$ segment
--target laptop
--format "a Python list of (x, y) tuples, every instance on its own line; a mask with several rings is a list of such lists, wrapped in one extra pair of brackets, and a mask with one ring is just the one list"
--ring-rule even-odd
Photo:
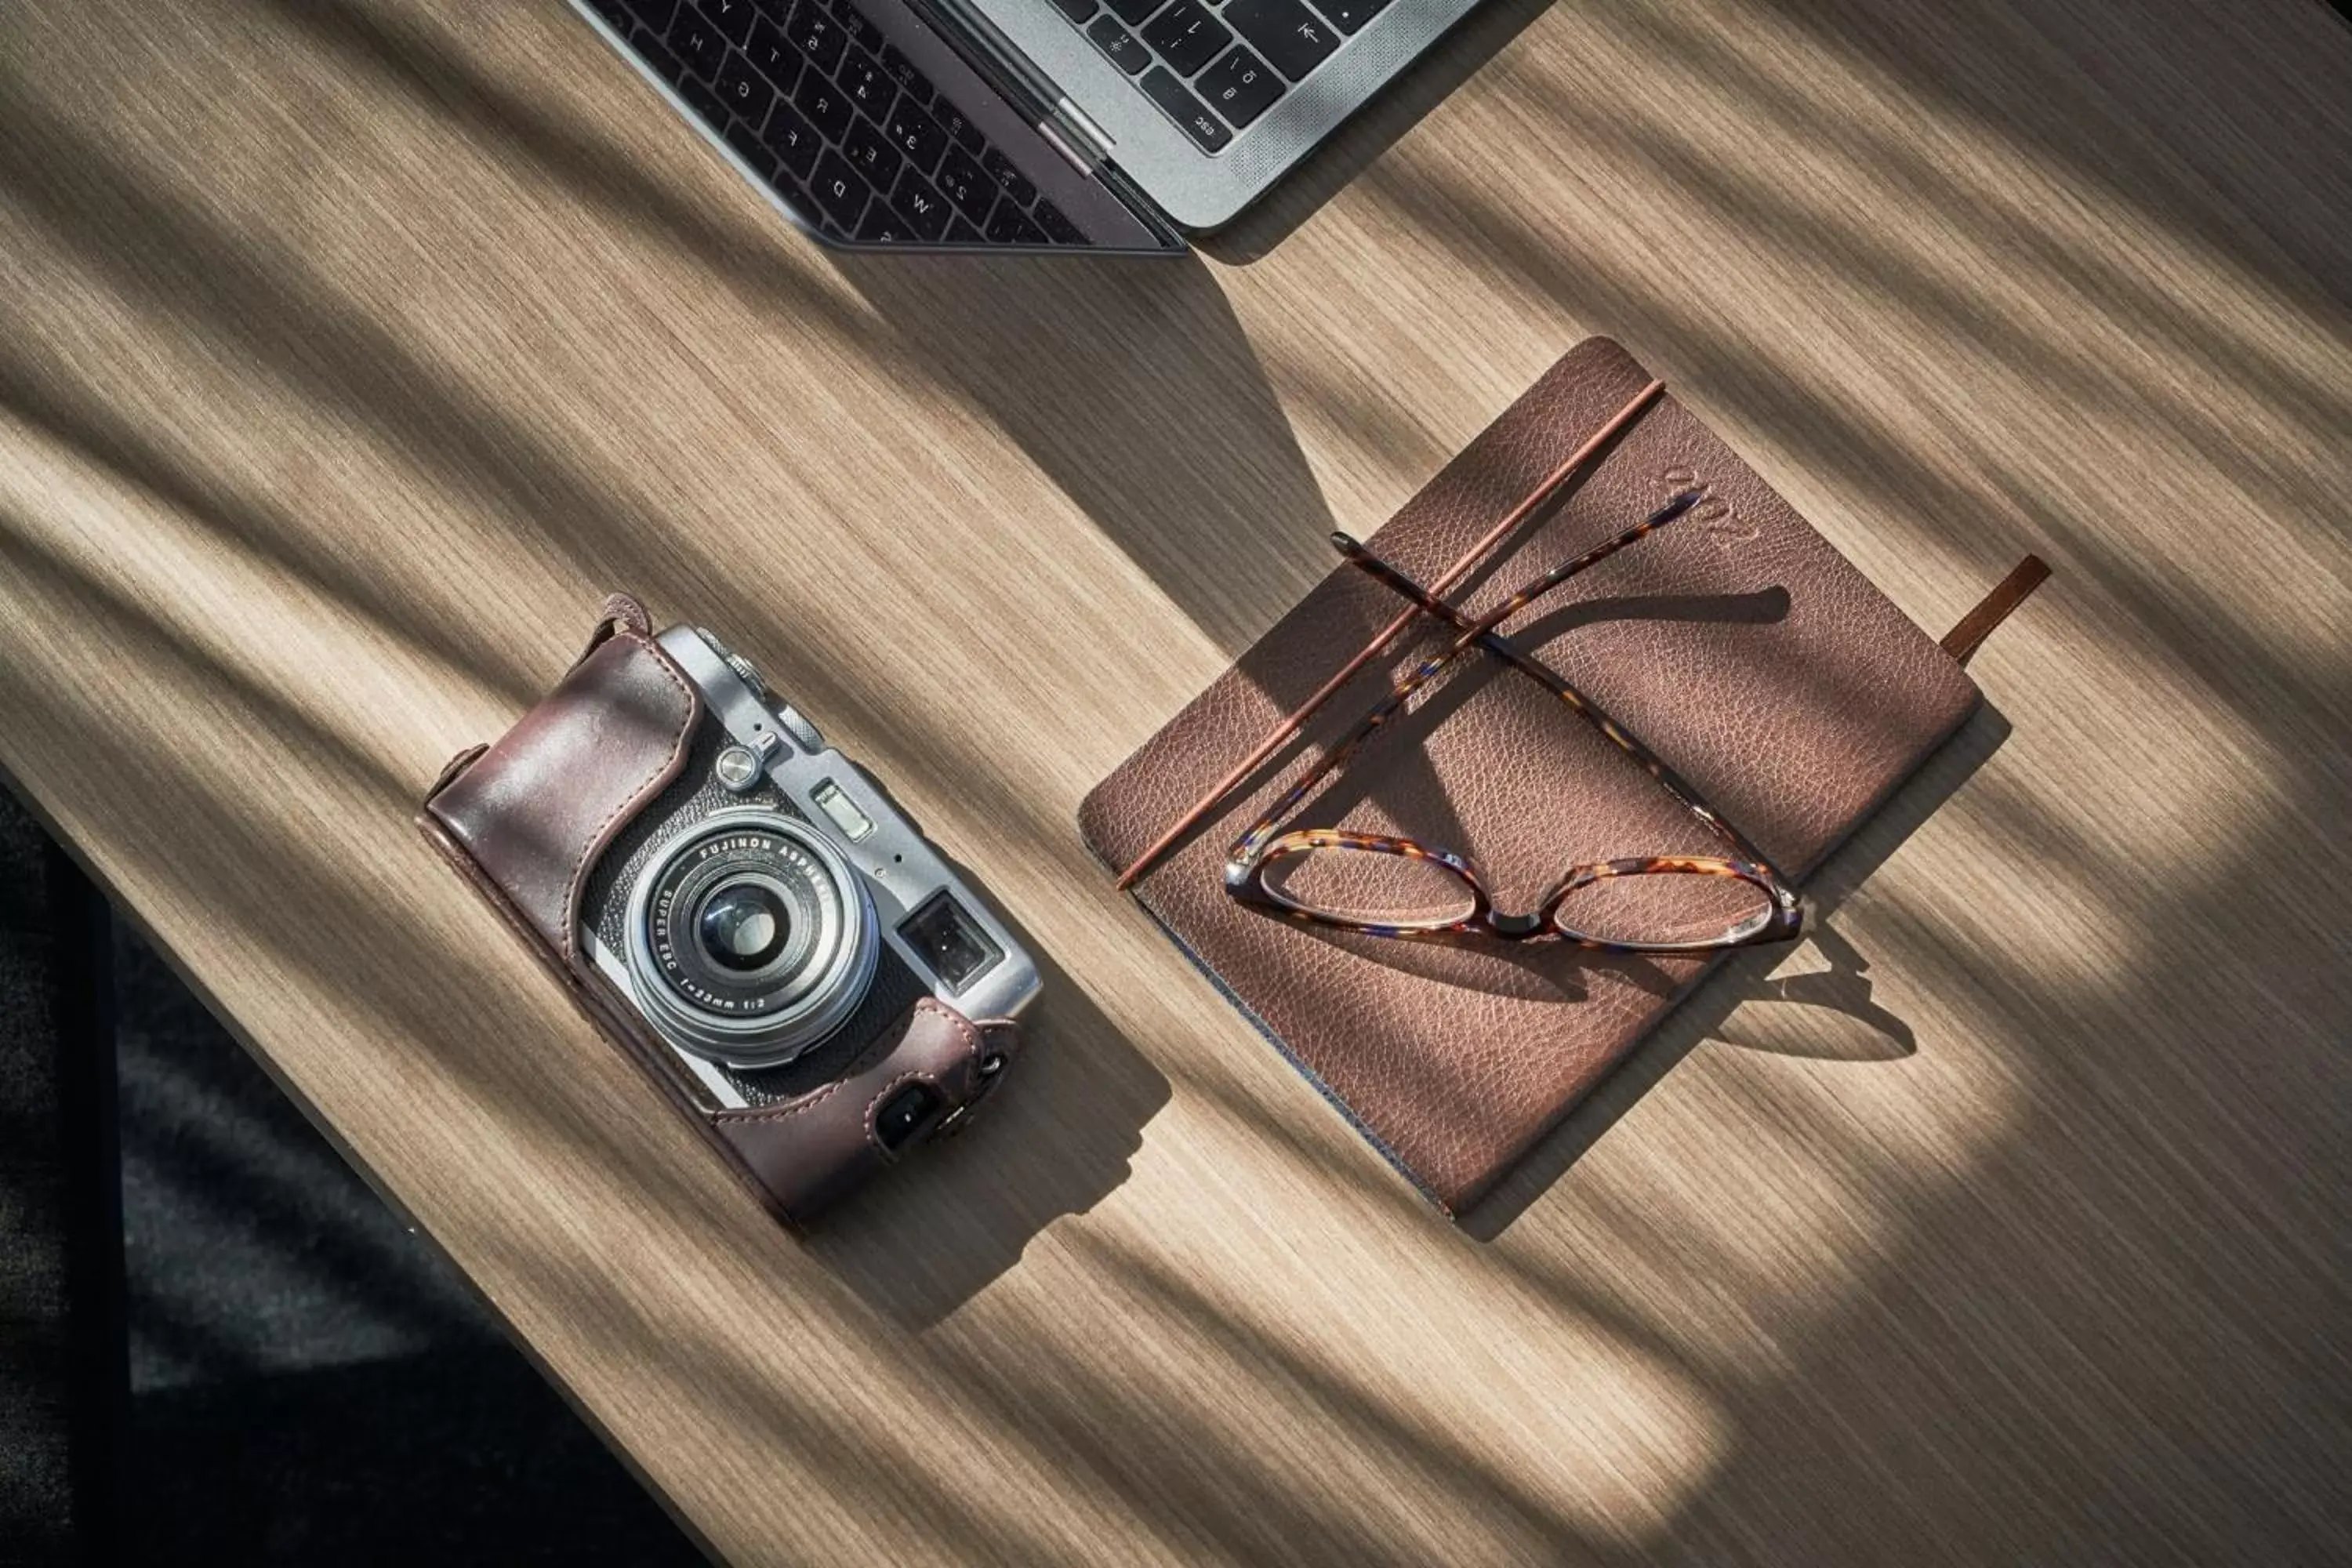
[(1233, 218), (1473, 6), (1477, 0), (572, 0), (572, 4), (791, 221), (824, 243), (855, 249), (1171, 254)]

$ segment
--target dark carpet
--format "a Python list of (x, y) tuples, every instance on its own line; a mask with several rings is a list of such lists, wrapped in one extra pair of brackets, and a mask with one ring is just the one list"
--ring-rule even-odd
[[(512, 1344), (437, 1254), (387, 1209), (144, 944), (117, 931), (112, 952), (118, 1012), (119, 1124), (129, 1399), (104, 1493), (77, 1492), (66, 1461), (79, 1394), (60, 1373), (68, 1298), (53, 1071), (39, 1048), (59, 943), (39, 924), (41, 841), (15, 802), (0, 792), (0, 1562), (53, 1563), (113, 1531), (127, 1563), (668, 1564), (701, 1562), (690, 1542)], [(111, 1495), (112, 1520), (75, 1520), (75, 1496)]]

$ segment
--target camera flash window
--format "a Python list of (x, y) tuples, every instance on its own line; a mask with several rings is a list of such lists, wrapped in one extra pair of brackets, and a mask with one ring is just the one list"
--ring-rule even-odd
[(812, 792), (811, 799), (850, 841), (858, 842), (870, 836), (875, 829), (875, 824), (832, 780), (825, 780)]

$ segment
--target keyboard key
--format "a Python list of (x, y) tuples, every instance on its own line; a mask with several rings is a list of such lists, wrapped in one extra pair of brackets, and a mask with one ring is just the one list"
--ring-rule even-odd
[(1164, 0), (1108, 0), (1109, 9), (1123, 22), (1131, 27), (1139, 26), (1159, 9)]
[(959, 216), (951, 222), (944, 237), (944, 242), (952, 245), (981, 246), (986, 242), (982, 231)]
[(997, 184), (974, 158), (960, 147), (949, 149), (937, 174), (939, 186), (950, 201), (975, 223), (984, 222), (996, 198)]
[(657, 35), (667, 32), (674, 20), (677, 8), (677, 0), (618, 0), (621, 7), (635, 16), (635, 20)]
[(1083, 246), (1090, 243), (1084, 232), (1048, 201), (1041, 200), (1029, 215), (1051, 241), (1062, 245)]
[(925, 241), (936, 241), (943, 237), (954, 215), (946, 199), (910, 166), (901, 174), (891, 194), (891, 205), (915, 233)]
[(740, 46), (748, 40), (754, 17), (754, 11), (750, 0), (698, 0), (699, 9), (704, 18), (717, 27), (730, 42)]
[(932, 88), (915, 63), (895, 46), (886, 42), (877, 58), (884, 71), (904, 91), (913, 96), (917, 101), (928, 105), (932, 96)]
[(632, 45), (657, 76), (666, 81), (676, 84), (685, 75), (682, 62), (664, 46), (642, 32), (632, 38)]
[(732, 112), (754, 129), (761, 125), (776, 95), (764, 78), (751, 68), (750, 61), (741, 54), (730, 53), (717, 79), (718, 95)]
[(824, 140), (813, 125), (787, 102), (778, 102), (767, 124), (762, 140), (796, 178), (808, 180), (824, 148)]
[(982, 164), (990, 176), (1024, 209), (1037, 198), (1037, 189), (1000, 149), (989, 147), (982, 156)]
[(828, 151), (822, 155), (810, 184), (813, 193), (824, 213), (845, 227), (853, 226), (863, 213), (872, 192), (866, 181), (838, 153)]
[(882, 118), (897, 93), (897, 87), (883, 72), (877, 62), (854, 45), (846, 51), (842, 67), (835, 76), (855, 104), (877, 121)]
[(871, 204), (863, 218), (855, 227), (855, 237), (861, 241), (877, 244), (907, 244), (914, 237), (910, 227), (891, 207), (887, 201), (877, 199)]
[(878, 187), (887, 190), (898, 177), (903, 163), (879, 128), (860, 117), (842, 141), (842, 151), (851, 164)]
[(937, 167), (948, 146), (948, 136), (929, 113), (905, 97), (894, 108), (886, 125), (891, 142), (926, 174)]
[(1196, 0), (1174, 0), (1143, 29), (1142, 37), (1180, 76), (1192, 77), (1233, 41), (1233, 35)]
[(592, 9), (614, 29), (625, 37), (633, 22), (628, 7), (620, 0), (590, 0)]
[(796, 84), (802, 66), (802, 56), (798, 48), (790, 42), (778, 26), (763, 18), (755, 24), (747, 54), (751, 63), (780, 92), (790, 93)]
[(1225, 21), (1243, 35), (1282, 74), (1293, 82), (1301, 80), (1336, 49), (1339, 40), (1329, 26), (1312, 15), (1299, 0), (1232, 0), (1224, 11)]
[(842, 89), (812, 68), (804, 77), (793, 100), (827, 139), (837, 140), (846, 133), (855, 117), (853, 109)]
[(713, 127), (723, 131), (729, 122), (730, 114), (723, 101), (719, 99), (714, 89), (691, 76), (678, 82), (678, 92), (702, 119)]
[(1213, 153), (1223, 149), (1232, 138), (1224, 123), (1165, 68), (1155, 66), (1140, 79), (1141, 89), (1205, 151)]
[(1152, 57), (1149, 49), (1112, 16), (1106, 15), (1097, 18), (1087, 29), (1087, 35), (1114, 64), (1131, 75), (1152, 64)]
[(1055, 4), (1074, 25), (1083, 26), (1095, 13), (1097, 8), (1096, 0), (1055, 0)]
[(692, 73), (707, 81), (714, 79), (724, 61), (727, 51), (726, 41), (717, 29), (692, 13), (682, 16), (669, 36), (669, 44)]
[(1026, 216), (1010, 202), (1000, 203), (985, 231), (987, 239), (993, 244), (1044, 246), (1047, 237)]
[(838, 23), (810, 0), (800, 0), (785, 34), (820, 71), (831, 74), (838, 64), (847, 40)]
[(751, 128), (739, 120), (728, 128), (726, 138), (730, 146), (762, 180), (772, 179), (778, 162), (762, 144)]
[(887, 46), (884, 37), (869, 19), (853, 6), (838, 12), (843, 25), (849, 34), (851, 41), (870, 55), (878, 55)]
[(931, 105), (931, 110), (951, 141), (957, 145), (976, 153), (986, 145), (985, 136), (965, 117), (963, 111), (941, 96)]
[(1195, 86), (1207, 101), (1237, 129), (1248, 126), (1278, 99), (1286, 89), (1278, 75), (1244, 47), (1237, 45), (1200, 78)]
[(1314, 6), (1343, 33), (1351, 36), (1389, 5), (1391, 0), (1314, 0)]

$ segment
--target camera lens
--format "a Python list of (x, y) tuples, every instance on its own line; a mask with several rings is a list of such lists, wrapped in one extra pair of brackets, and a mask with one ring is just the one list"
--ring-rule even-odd
[(790, 916), (782, 899), (766, 887), (749, 881), (721, 888), (706, 900), (698, 922), (699, 935), (704, 950), (716, 963), (737, 972), (757, 971), (771, 963), (784, 947), (791, 929)]
[(835, 1031), (852, 1016), (871, 983), (880, 950), (877, 923), (865, 886), (835, 846), (803, 820), (768, 809), (747, 807), (713, 814), (662, 849), (643, 872), (633, 893), (628, 931), (628, 960), (636, 997), (650, 1021), (683, 1050), (740, 1067), (772, 1067), (792, 1059)]

